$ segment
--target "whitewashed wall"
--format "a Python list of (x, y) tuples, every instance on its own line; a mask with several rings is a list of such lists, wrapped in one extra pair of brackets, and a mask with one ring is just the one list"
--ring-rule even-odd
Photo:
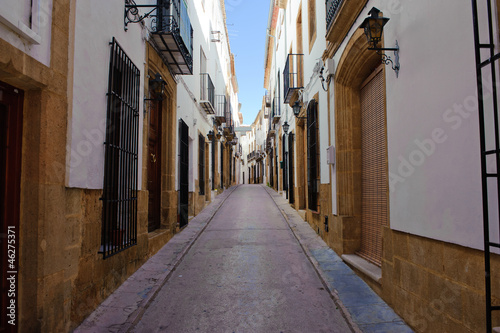
[[(207, 0), (203, 2), (192, 0), (188, 0), (188, 12), (194, 33), (193, 44), (193, 75), (178, 76), (179, 83), (177, 87), (177, 117), (184, 120), (189, 127), (189, 136), (192, 141), (190, 145), (190, 158), (189, 191), (195, 191), (195, 181), (198, 177), (198, 165), (199, 133), (205, 136), (212, 129), (213, 117), (208, 115), (200, 108), (199, 103), (201, 99), (201, 74), (200, 58), (202, 49), (206, 57), (206, 70), (210, 75), (215, 87), (215, 95), (225, 95), (227, 86), (231, 84), (228, 71), (230, 64), (230, 56), (228, 50), (228, 40), (225, 34), (223, 14), (219, 0)], [(238, 105), (237, 94), (230, 88), (230, 99), (233, 104), (233, 119), (237, 119)], [(221, 31), (221, 42), (214, 42), (212, 31)], [(179, 167), (176, 163), (176, 189), (179, 185), (178, 179)], [(210, 153), (209, 173), (211, 181), (211, 155)], [(216, 147), (220, 158), (220, 144), (218, 143)], [(177, 145), (177, 157), (179, 154), (179, 145)]]
[[(474, 248), (482, 249), (481, 189), (478, 120), (475, 98), (476, 93), (472, 14), (470, 2), (441, 1), (421, 0), (394, 4), (387, 1), (369, 1), (334, 58), (338, 62), (347, 42), (372, 7), (378, 7), (390, 20), (384, 28), (385, 47), (394, 47), (395, 39), (399, 41), (401, 69), (397, 79), (391, 67), (386, 67), (387, 124), (390, 189), (390, 224), (392, 229)], [(330, 125), (334, 128), (333, 113)]]
[[(76, 9), (73, 82), (73, 102), (68, 122), (68, 132), (67, 165), (69, 169), (67, 176), (67, 185), (71, 187), (93, 189), (102, 189), (104, 173), (104, 145), (107, 103), (106, 94), (107, 94), (110, 59), (110, 43), (114, 37), (129, 57), (141, 72), (141, 88), (144, 82), (145, 42), (143, 38), (144, 32), (139, 24), (129, 24), (128, 31), (124, 31), (124, 19), (123, 15), (124, 5), (122, 0), (90, 0), (76, 2)], [(140, 111), (139, 132), (142, 133), (143, 123), (143, 103), (139, 102)], [(139, 156), (142, 156), (142, 135), (139, 135)], [(140, 189), (142, 182), (142, 173), (139, 172), (138, 184)], [(143, 89), (140, 88), (140, 101), (143, 101)], [(142, 170), (142, 161), (140, 157), (138, 169)]]

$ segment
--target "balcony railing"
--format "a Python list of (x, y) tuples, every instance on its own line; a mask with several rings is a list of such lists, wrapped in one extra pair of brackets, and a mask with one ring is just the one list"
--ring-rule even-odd
[(271, 95), (269, 91), (266, 91), (265, 98), (266, 107), (270, 107), (271, 105)]
[(271, 108), (271, 115), (272, 121), (273, 123), (277, 123), (280, 121), (281, 115), (281, 105), (280, 100), (278, 96), (276, 96), (273, 100)]
[(234, 129), (234, 125), (232, 117), (232, 107), (229, 105), (226, 109), (225, 123), (224, 128), (224, 136), (225, 136), (227, 140), (231, 141), (234, 137), (235, 134)]
[(157, 0), (157, 15), (152, 21), (152, 38), (160, 54), (173, 73), (183, 75), (192, 74), (193, 64), (193, 30), (184, 0)]
[(344, 0), (326, 0), (326, 21), (327, 31), (329, 30), (341, 6)]
[(201, 89), (200, 94), (200, 105), (204, 110), (208, 114), (215, 114), (215, 90), (214, 85), (209, 74), (207, 73), (200, 73), (200, 85)]
[(256, 151), (253, 151), (247, 155), (247, 159), (249, 162), (255, 158), (256, 158), (257, 154)]
[(284, 102), (288, 103), (292, 97), (293, 93), (297, 90), (303, 87), (303, 54), (288, 54), (287, 60), (283, 74), (284, 78)]
[(226, 111), (228, 106), (227, 99), (225, 95), (216, 95), (215, 98), (215, 119), (217, 123), (218, 126), (222, 125), (226, 120)]

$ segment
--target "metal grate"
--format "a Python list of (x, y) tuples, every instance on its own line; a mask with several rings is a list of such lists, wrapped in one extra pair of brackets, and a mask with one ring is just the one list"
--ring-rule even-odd
[[(498, 30), (496, 15), (496, 2), (489, 0), (480, 0), (480, 4), (485, 13), (478, 14), (478, 0), (472, 0), (473, 27), (474, 29), (475, 51), (480, 138), (483, 212), (484, 251), (485, 263), (485, 293), (486, 315), (486, 332), (492, 332), (492, 311), (500, 311), (500, 306), (493, 305), (492, 298), (491, 267), (491, 251), (500, 248), (500, 242), (498, 232), (500, 222), (498, 217), (500, 205), (500, 174), (497, 169), (500, 164), (500, 121), (498, 113), (498, 93), (497, 89), (498, 61), (500, 57), (500, 53), (495, 53), (495, 47), (494, 43)], [(482, 38), (486, 39), (486, 43), (482, 43)], [(484, 21), (487, 15), (487, 25)]]
[(361, 231), (361, 246), (359, 255), (379, 266), (381, 265), (382, 249), (382, 227), (388, 224), (388, 204), (387, 200), (388, 186), (386, 159), (387, 159), (386, 131), (385, 120), (385, 100), (384, 81), (382, 68), (380, 67), (374, 76), (370, 78), (361, 91), (361, 130), (362, 136), (361, 140), (362, 170), (361, 174), (362, 180), (362, 208)]
[(308, 163), (307, 167), (308, 195), (308, 208), (314, 211), (318, 211), (318, 197), (319, 185), (318, 187), (319, 179), (319, 165), (318, 161), (319, 157), (318, 140), (318, 125), (317, 118), (318, 114), (317, 107), (317, 102), (314, 100), (310, 100), (307, 111), (307, 159)]
[(326, 21), (327, 31), (328, 31), (332, 24), (341, 6), (344, 1), (342, 0), (326, 0)]
[(205, 195), (205, 138), (204, 136), (200, 134), (199, 137), (199, 165), (198, 169), (199, 173), (199, 194), (201, 195)]
[(111, 43), (110, 66), (107, 99), (107, 119), (105, 149), (105, 162), (103, 194), (101, 200), (103, 201), (101, 250), (105, 259), (125, 249), (137, 244), (137, 203), (139, 116), (140, 72), (116, 41), (114, 37)]

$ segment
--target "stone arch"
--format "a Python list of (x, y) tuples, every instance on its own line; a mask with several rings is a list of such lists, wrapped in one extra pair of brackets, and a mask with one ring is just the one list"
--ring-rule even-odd
[(337, 192), (338, 212), (339, 216), (350, 216), (361, 217), (361, 212), (361, 123), (360, 88), (365, 79), (381, 64), (380, 56), (375, 52), (368, 49), (368, 43), (362, 29), (358, 29), (351, 37), (339, 61), (335, 78), (335, 124), (337, 159)]

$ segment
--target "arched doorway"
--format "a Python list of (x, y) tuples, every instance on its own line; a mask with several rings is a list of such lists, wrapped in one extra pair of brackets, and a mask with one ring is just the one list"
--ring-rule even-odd
[(355, 245), (345, 246), (344, 252), (354, 252), (380, 266), (382, 251), (382, 226), (389, 224), (388, 212), (387, 153), (384, 68), (380, 66), (380, 55), (368, 49), (368, 45), (362, 30), (357, 30), (351, 38), (339, 62), (335, 80), (335, 117), (337, 156), (337, 195), (339, 216), (348, 217), (341, 223), (360, 223), (359, 228), (348, 228), (353, 231), (353, 235), (346, 235), (345, 238), (356, 240)]

